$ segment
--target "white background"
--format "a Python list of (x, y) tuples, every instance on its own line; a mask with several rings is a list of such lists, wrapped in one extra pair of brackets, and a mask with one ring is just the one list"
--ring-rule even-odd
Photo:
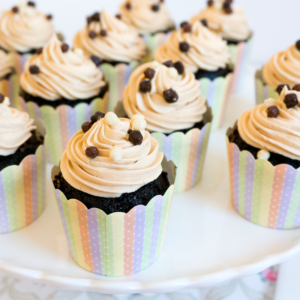
[[(300, 38), (300, 16), (300, 0), (235, 0), (234, 3), (243, 7), (248, 19), (250, 28), (255, 32), (255, 41), (252, 56), (252, 61), (256, 63), (263, 63), (270, 58), (272, 54), (278, 51), (283, 50)], [(54, 21), (57, 31), (63, 32), (67, 38), (67, 42), (71, 43), (73, 37), (77, 30), (84, 26), (85, 22), (86, 16), (96, 11), (101, 11), (104, 7), (114, 14), (117, 12), (121, 0), (36, 0), (39, 9), (46, 12), (54, 14)], [(187, 20), (206, 6), (206, 0), (165, 0), (169, 10), (173, 18), (177, 24), (184, 20)], [(0, 0), (0, 10), (10, 8), (16, 4), (18, 0)]]

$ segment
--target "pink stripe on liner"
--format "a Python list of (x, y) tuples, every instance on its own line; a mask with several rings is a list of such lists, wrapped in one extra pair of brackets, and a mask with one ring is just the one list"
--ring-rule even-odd
[(3, 180), (3, 175), (1, 171), (0, 174), (0, 233), (10, 232), (9, 224), (7, 208), (6, 201), (4, 185)]
[(125, 275), (129, 275), (133, 273), (134, 248), (135, 232), (135, 209), (129, 212), (129, 213), (124, 215), (124, 273)]
[(233, 160), (232, 158), (233, 164), (233, 186), (234, 184), (233, 193), (234, 197), (233, 200), (233, 204), (236, 210), (239, 211), (239, 158), (240, 152), (239, 148), (235, 144), (231, 144), (233, 148)]
[(36, 155), (34, 156), (30, 156), (31, 168), (31, 177), (32, 195), (32, 210), (33, 220), (35, 220), (38, 216), (38, 181), (37, 162), (37, 157)]
[(135, 229), (134, 250), (134, 254), (133, 269), (133, 273), (135, 273), (141, 270), (143, 254), (144, 237), (145, 223), (145, 215), (146, 211), (145, 206), (138, 205), (135, 209)]
[(251, 153), (247, 152), (246, 169), (245, 198), (245, 218), (249, 220), (253, 219), (252, 218), (252, 210), (253, 192), (254, 178), (255, 164), (255, 160)]
[(66, 149), (69, 139), (69, 131), (68, 116), (67, 107), (66, 105), (62, 105), (57, 108), (58, 113), (59, 117), (60, 127), (60, 131), (62, 144), (62, 148), (65, 149)]

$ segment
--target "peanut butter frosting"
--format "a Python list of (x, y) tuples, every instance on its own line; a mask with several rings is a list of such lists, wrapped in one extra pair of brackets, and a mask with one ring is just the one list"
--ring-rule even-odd
[(246, 40), (251, 36), (251, 32), (248, 26), (246, 17), (244, 13), (243, 9), (237, 6), (230, 8), (231, 13), (226, 13), (223, 7), (225, 0), (216, 0), (212, 5), (207, 7), (198, 14), (191, 19), (191, 23), (198, 22), (203, 19), (207, 21), (208, 27), (216, 32), (226, 39), (236, 41), (242, 41)]
[(111, 15), (105, 10), (103, 10), (98, 21), (92, 21), (76, 34), (74, 41), (74, 46), (82, 49), (86, 56), (96, 56), (103, 60), (113, 62), (122, 62), (129, 63), (133, 61), (142, 59), (146, 54), (147, 48), (143, 40), (133, 28), (129, 26), (121, 20)]
[[(257, 106), (253, 109), (242, 114), (238, 120), (238, 130), (240, 135), (245, 142), (254, 147), (282, 155), (291, 159), (300, 159), (300, 109), (299, 104), (291, 108), (287, 108), (285, 101), (287, 95), (291, 95), (300, 99), (300, 92), (293, 90), (288, 90), (285, 86), (281, 93), (279, 100), (270, 99), (266, 100), (264, 104)], [(267, 108), (271, 106), (276, 106), (278, 109), (276, 114), (271, 117), (269, 117)]]
[(263, 68), (263, 78), (266, 83), (276, 89), (279, 84), (288, 84), (292, 85), (300, 83), (300, 50), (297, 49), (296, 45), (291, 46), (285, 51), (277, 53), (267, 62)]
[[(201, 22), (195, 22), (192, 26), (190, 32), (186, 32), (183, 28), (172, 32), (165, 44), (164, 44), (155, 52), (155, 59), (159, 62), (163, 62), (169, 60), (175, 61), (180, 60), (184, 65), (187, 71), (195, 73), (200, 69), (211, 71), (215, 71), (221, 68), (225, 68), (230, 62), (230, 57), (227, 44), (221, 37), (204, 26), (203, 26)], [(186, 53), (180, 50), (180, 43), (185, 42), (189, 45), (189, 49)]]
[[(8, 98), (5, 98), (3, 102), (0, 102), (0, 156), (7, 156), (15, 153), (19, 147), (27, 141), (31, 136), (31, 132), (37, 128), (33, 124), (34, 120), (30, 118), (26, 112), (22, 112), (14, 108), (9, 107), (10, 103)], [(3, 98), (3, 95), (0, 95), (0, 98)]]
[[(63, 98), (70, 100), (87, 99), (98, 95), (101, 89), (105, 84), (102, 73), (91, 60), (83, 55), (82, 51), (76, 51), (79, 49), (69, 50), (67, 45), (61, 43), (55, 35), (43, 49), (42, 53), (33, 55), (26, 63), (24, 72), (21, 76), (21, 88), (31, 95), (52, 101), (59, 100)], [(32, 71), (32, 66), (36, 69)]]
[[(130, 117), (136, 114), (140, 114), (144, 115), (147, 122), (147, 130), (154, 132), (154, 131), (166, 133), (170, 133), (177, 130), (181, 130), (191, 128), (197, 123), (202, 121), (204, 115), (207, 109), (205, 99), (202, 95), (199, 86), (199, 82), (191, 72), (185, 71), (181, 74), (173, 67), (169, 68), (166, 66), (155, 61), (155, 62), (145, 64), (137, 68), (130, 77), (129, 83), (124, 92), (123, 102), (126, 113)], [(148, 68), (154, 70), (155, 75), (151, 80), (147, 80), (144, 73)], [(142, 81), (152, 87), (148, 92), (141, 92), (141, 84)]]
[(4, 78), (8, 75), (12, 73), (13, 69), (13, 62), (10, 56), (4, 52), (4, 51), (0, 49), (0, 80)]
[(125, 0), (123, 4), (120, 7), (120, 12), (122, 19), (133, 27), (134, 27), (137, 32), (143, 35), (159, 32), (170, 30), (175, 26), (167, 10), (166, 4), (162, 1), (156, 0)]
[(50, 39), (54, 33), (54, 27), (49, 16), (35, 9), (35, 7), (22, 2), (19, 5), (8, 11), (4, 11), (0, 19), (0, 47), (8, 51), (15, 51), (25, 53), (44, 46)]
[[(131, 120), (123, 118), (120, 119), (115, 116), (116, 119), (113, 125), (108, 125), (106, 121), (106, 116), (95, 123), (92, 126), (87, 132), (80, 131), (75, 134), (70, 141), (63, 155), (61, 162), (61, 171), (66, 181), (75, 188), (91, 195), (112, 198), (118, 197), (125, 193), (129, 193), (134, 192), (143, 186), (158, 178), (162, 171), (162, 164), (163, 154), (158, 151), (159, 145), (157, 141), (153, 139), (148, 131), (140, 130), (144, 141), (139, 145), (135, 145), (129, 141), (127, 132), (132, 127)], [(98, 154), (95, 158), (91, 158), (86, 155), (86, 149), (89, 147), (95, 147)], [(111, 158), (114, 149), (118, 149), (121, 154), (117, 161)]]

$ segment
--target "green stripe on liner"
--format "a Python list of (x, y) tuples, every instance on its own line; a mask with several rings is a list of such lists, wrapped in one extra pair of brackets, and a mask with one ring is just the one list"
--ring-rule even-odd
[(257, 96), (257, 101), (258, 103), (256, 104), (262, 104), (264, 100), (263, 99), (263, 90), (264, 86), (263, 83), (260, 79), (256, 79)]
[(82, 103), (79, 103), (81, 104), (75, 106), (76, 120), (76, 131), (80, 130), (81, 129), (81, 125), (85, 122), (86, 113), (85, 115), (86, 108), (86, 104)]
[(162, 152), (163, 152), (163, 134), (161, 133), (156, 132), (152, 134), (153, 138), (159, 143), (159, 151)]
[(243, 217), (245, 213), (245, 195), (246, 177), (246, 167), (247, 157), (247, 153), (248, 152), (244, 151), (240, 153), (239, 172), (239, 212)]
[(107, 258), (106, 239), (106, 234), (107, 236), (106, 230), (107, 226), (106, 225), (106, 214), (102, 211), (98, 209), (97, 210), (97, 217), (98, 227), (99, 237), (100, 247), (101, 257), (102, 269), (102, 273), (103, 275), (107, 275)]

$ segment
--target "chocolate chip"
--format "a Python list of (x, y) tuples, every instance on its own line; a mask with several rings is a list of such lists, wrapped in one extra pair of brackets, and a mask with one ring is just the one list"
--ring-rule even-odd
[(129, 134), (129, 140), (132, 144), (137, 145), (141, 145), (143, 140), (143, 137), (140, 131), (134, 130), (132, 130)]
[(188, 52), (190, 47), (188, 43), (186, 42), (180, 42), (179, 47), (180, 51), (183, 52)]
[(179, 75), (182, 75), (183, 74), (185, 69), (183, 63), (181, 61), (177, 61), (174, 65), (174, 67), (178, 72)]
[(93, 122), (87, 122), (83, 123), (81, 127), (83, 132), (86, 133), (88, 131), (89, 131), (93, 124), (91, 123)]
[(35, 7), (35, 3), (31, 1), (28, 1), (27, 4), (28, 6)]
[(91, 116), (91, 119), (92, 123), (95, 123), (100, 120), (100, 119), (105, 117), (105, 114), (99, 111), (95, 113)]
[(86, 148), (85, 152), (86, 156), (93, 159), (98, 156), (99, 152), (99, 150), (97, 148), (93, 146), (88, 146), (90, 147)]
[(154, 78), (156, 72), (155, 70), (151, 68), (147, 68), (144, 72), (145, 77), (151, 80)]
[(69, 48), (68, 44), (65, 43), (61, 45), (61, 49), (63, 53), (66, 53), (69, 49)]
[(95, 39), (97, 36), (96, 32), (92, 30), (91, 31), (90, 30), (88, 34), (91, 39)]
[(30, 73), (34, 75), (35, 74), (39, 74), (40, 72), (40, 70), (38, 66), (36, 65), (31, 65), (29, 68)]
[(300, 52), (300, 41), (299, 39), (296, 43), (296, 47)]
[(163, 94), (165, 101), (169, 103), (173, 103), (178, 101), (178, 94), (172, 89), (168, 89), (170, 90), (165, 90), (163, 93)]
[(190, 24), (186, 22), (183, 23), (185, 23), (182, 27), (183, 31), (186, 32), (191, 32), (191, 28), (192, 29)]
[(294, 90), (300, 92), (300, 84), (297, 84), (293, 86), (292, 90)]
[(213, 5), (214, 3), (214, 1), (212, 0), (208, 0), (207, 2), (207, 6), (209, 6), (209, 7)]
[(40, 48), (36, 50), (36, 54), (40, 55), (41, 53), (42, 55), (43, 49), (44, 48)]
[(125, 7), (127, 10), (131, 10), (132, 6), (130, 2), (127, 2), (125, 5)]
[(223, 9), (226, 10), (228, 8), (230, 8), (230, 3), (226, 2), (224, 2), (223, 5)]
[(203, 26), (208, 27), (208, 23), (206, 19), (201, 19), (200, 22), (201, 22)]
[(97, 67), (101, 64), (101, 59), (99, 57), (95, 56), (91, 56), (90, 58), (94, 63)]
[(134, 130), (130, 129), (126, 132), (129, 134)]
[(163, 62), (163, 66), (164, 65), (170, 68), (171, 67), (173, 67), (173, 62), (170, 60)]
[(100, 34), (102, 37), (106, 37), (107, 35), (107, 31), (103, 29), (101, 29)]
[(91, 16), (87, 17), (87, 23), (88, 25), (93, 21)]
[(50, 14), (49, 13), (46, 17), (46, 19), (50, 21), (51, 20), (53, 19), (53, 16)]
[(99, 22), (100, 20), (100, 13), (99, 12), (95, 12), (91, 17), (92, 21)]
[(142, 93), (146, 93), (151, 91), (151, 82), (148, 80), (144, 80), (142, 81), (141, 82), (139, 88), (140, 92)]
[(0, 93), (0, 103), (3, 103), (5, 98), (3, 94)]
[(100, 118), (104, 118), (105, 117), (105, 113), (104, 113), (100, 111), (96, 111), (94, 114), (99, 116)]
[(292, 93), (285, 95), (284, 103), (285, 103), (287, 108), (292, 108), (298, 105), (298, 101), (299, 102), (296, 94)]
[(153, 5), (152, 6), (152, 11), (156, 12), (159, 11), (160, 7), (160, 6), (155, 4)]
[(268, 118), (276, 118), (279, 114), (279, 108), (276, 106), (272, 106), (267, 109), (267, 114)]
[(181, 23), (180, 26), (182, 29), (186, 24), (190, 24), (186, 21), (185, 21)]
[(115, 16), (116, 18), (121, 20), (122, 19), (122, 15), (120, 14), (116, 14)]
[(284, 87), (286, 86), (288, 90), (290, 90), (290, 86), (286, 84), (279, 84), (276, 89), (276, 92), (280, 95)]
[(12, 12), (14, 13), (18, 13), (19, 11), (19, 10), (18, 6), (16, 6), (12, 8)]
[(231, 14), (233, 11), (231, 7), (229, 7), (225, 9), (226, 14)]

